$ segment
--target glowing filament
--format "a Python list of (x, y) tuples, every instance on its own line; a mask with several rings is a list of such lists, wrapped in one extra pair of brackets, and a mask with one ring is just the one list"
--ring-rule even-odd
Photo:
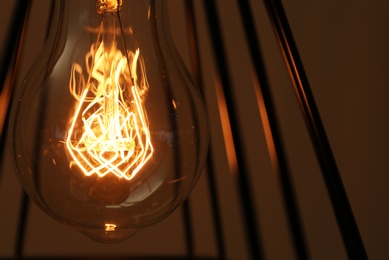
[[(139, 48), (135, 53), (131, 52), (124, 56), (114, 45), (107, 50), (104, 46), (102, 41), (97, 48), (93, 43), (86, 57), (86, 67), (88, 74), (88, 79), (83, 78), (82, 67), (74, 62), (71, 72), (69, 87), (71, 93), (77, 100), (74, 114), (71, 120), (66, 142), (67, 149), (73, 160), (69, 166), (77, 165), (87, 177), (95, 173), (101, 177), (111, 173), (121, 178), (132, 179), (152, 156), (153, 148), (150, 139), (150, 133), (146, 114), (143, 107), (142, 100), (148, 89), (147, 81), (143, 61), (139, 56)], [(136, 71), (140, 71), (139, 79)]]
[(116, 227), (116, 225), (114, 224), (105, 224), (105, 231), (108, 231), (106, 232), (111, 231), (115, 231)]

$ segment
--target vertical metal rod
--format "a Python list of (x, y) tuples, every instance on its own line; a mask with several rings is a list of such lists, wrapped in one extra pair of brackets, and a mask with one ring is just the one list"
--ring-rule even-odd
[(334, 157), (311, 90), (300, 56), (281, 1), (279, 0), (264, 0), (272, 24), (283, 54), (290, 76), (295, 88), (295, 92), (300, 104), (310, 135), (321, 169), (322, 173), (341, 233), (346, 250), (350, 259), (367, 259), (367, 255), (350, 205)]
[(28, 197), (26, 193), (24, 191), (22, 194), (20, 210), (18, 218), (18, 223), (15, 243), (14, 254), (16, 259), (18, 259), (22, 258), (24, 244), (27, 219), (29, 210), (29, 206), (30, 202)]
[[(207, 182), (211, 200), (213, 223), (216, 238), (216, 242), (218, 257), (220, 259), (224, 259), (226, 258), (224, 237), (223, 233), (221, 217), (219, 203), (217, 194), (217, 190), (215, 178), (215, 170), (213, 162), (212, 146), (210, 143), (209, 152), (206, 163), (207, 167)], [(195, 80), (203, 96), (205, 92), (204, 87), (203, 77), (200, 64), (201, 62), (198, 39), (197, 30), (195, 19), (194, 4), (194, 0), (186, 0), (185, 2), (186, 22), (188, 34), (188, 39), (189, 47), (190, 51), (191, 65)]]
[(259, 40), (254, 25), (254, 21), (248, 0), (237, 0), (239, 7), (252, 59), (253, 64), (259, 84), (259, 90), (262, 95), (259, 102), (264, 104), (260, 108), (263, 125), (266, 132), (270, 132), (270, 136), (266, 137), (269, 150), (273, 153), (271, 157), (273, 161), (273, 166), (279, 177), (280, 185), (282, 189), (283, 197), (286, 208), (295, 250), (298, 259), (308, 259), (308, 255), (305, 243), (305, 240), (294, 191), (286, 156), (285, 153), (274, 107), (269, 83), (261, 52)]
[[(185, 238), (186, 252), (188, 258), (190, 259), (194, 256), (193, 233), (192, 224), (190, 210), (189, 199), (183, 203), (182, 208), (183, 225)], [(178, 144), (178, 134), (177, 134), (179, 126), (176, 120), (176, 113), (174, 110), (172, 105), (169, 105), (168, 108), (171, 119), (171, 125), (173, 134), (175, 149), (175, 155), (176, 159), (174, 165), (175, 174), (179, 174), (182, 169), (181, 153), (180, 148), (177, 144)], [(158, 32), (158, 27), (162, 24), (157, 22), (157, 19), (164, 19), (164, 17), (158, 17), (162, 14), (155, 11), (159, 8), (155, 7), (160, 3), (156, 0), (152, 0), (150, 3), (150, 9), (151, 17), (156, 17), (152, 21), (152, 29), (153, 37), (156, 41), (159, 48), (156, 48), (157, 55), (160, 57), (163, 57), (160, 41), (160, 35)], [(167, 92), (166, 99), (172, 100), (174, 96), (170, 86), (170, 81), (169, 77), (164, 77), (163, 82), (163, 86)], [(167, 67), (166, 63), (164, 59), (160, 59), (160, 63), (158, 65), (160, 69), (161, 75), (165, 73)], [(171, 104), (171, 102), (167, 102), (166, 104)], [(167, 7), (163, 5), (163, 9)], [(163, 14), (166, 10), (162, 10)], [(177, 178), (180, 176), (176, 176)]]
[(186, 252), (186, 256), (188, 259), (192, 259), (194, 255), (194, 248), (193, 233), (191, 217), (191, 212), (190, 208), (189, 199), (183, 203), (182, 208), (183, 217), (184, 223), (185, 236)]
[(0, 101), (2, 102), (1, 107), (6, 109), (0, 111), (0, 168), (2, 163), (5, 146), (10, 107), (10, 102), (13, 91), (13, 89), (16, 79), (19, 66), (24, 35), (26, 30), (26, 22), (28, 18), (31, 2), (30, 0), (19, 0), (16, 5), (8, 34), (7, 41), (5, 48), (4, 57), (1, 64), (0, 71)]
[(237, 182), (239, 190), (241, 204), (244, 216), (245, 226), (248, 240), (249, 252), (252, 259), (258, 260), (263, 258), (260, 235), (259, 236), (256, 212), (254, 206), (249, 177), (249, 173), (245, 162), (244, 149), (242, 145), (241, 135), (238, 123), (237, 114), (237, 110), (235, 106), (235, 101), (233, 97), (233, 91), (230, 83), (229, 72), (227, 66), (226, 54), (222, 38), (215, 2), (214, 0), (205, 0), (203, 1), (205, 8), (210, 34), (222, 85), (224, 89), (228, 113), (232, 135), (236, 151), (237, 166), (238, 172), (233, 174), (237, 177)]
[[(18, 72), (21, 56), (21, 50), (23, 46), (23, 42), (28, 20), (31, 3), (31, 1), (19, 0), (15, 8), (11, 25), (9, 28), (13, 28), (9, 32), (7, 45), (6, 46), (6, 51), (0, 72), (0, 84), (1, 101), (7, 103), (3, 105), (4, 111), (0, 111), (3, 115), (4, 121), (0, 123), (1, 130), (0, 141), (0, 166), (1, 168), (5, 146), (10, 110), (10, 101), (13, 94), (14, 87)], [(22, 250), (22, 239), (18, 239), (24, 235), (25, 225), (25, 221), (28, 209), (28, 199), (25, 193), (23, 191), (21, 206), (22, 211), (19, 217), (14, 252), (16, 258), (20, 258)]]
[[(26, 233), (27, 221), (29, 210), (30, 201), (26, 193), (23, 190), (22, 194), (20, 210), (18, 221), (18, 223), (16, 239), (14, 251), (15, 257), (18, 259), (23, 257), (23, 253), (25, 238)], [(54, 3), (52, 3), (49, 17), (49, 21), (53, 20), (52, 19), (53, 14), (54, 10)], [(46, 34), (46, 39), (48, 36), (48, 34), (50, 26), (50, 22), (48, 22), (48, 24)], [(34, 153), (37, 155), (40, 153)], [(27, 23), (27, 18), (26, 21)]]

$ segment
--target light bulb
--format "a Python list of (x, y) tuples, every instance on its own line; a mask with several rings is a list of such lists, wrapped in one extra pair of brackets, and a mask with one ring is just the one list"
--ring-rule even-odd
[(122, 241), (141, 229), (162, 220), (187, 198), (199, 177), (206, 157), (208, 145), (208, 133), (204, 106), (194, 83), (177, 53), (170, 37), (166, 14), (166, 2), (162, 0), (70, 0), (66, 1), (55, 1), (50, 32), (43, 50), (15, 95), (11, 116), (11, 146), (17, 174), (26, 192), (48, 215), (61, 222), (71, 225), (94, 240), (105, 242)]

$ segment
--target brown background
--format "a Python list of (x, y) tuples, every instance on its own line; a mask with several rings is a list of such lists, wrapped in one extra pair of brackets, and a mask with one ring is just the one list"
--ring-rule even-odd
[[(283, 0), (284, 4), (319, 108), (367, 251), (371, 259), (385, 259), (389, 257), (388, 225), (389, 171), (388, 161), (389, 133), (388, 115), (389, 43), (388, 29), (389, 19), (389, 1), (377, 0), (368, 1), (360, 0), (328, 1), (306, 0)], [(276, 42), (261, 1), (251, 0), (274, 95), (285, 141), (310, 253), (312, 259), (347, 259), (318, 166)], [(256, 103), (249, 57), (235, 0), (219, 0), (218, 3), (233, 84), (239, 106), (247, 159), (265, 253), (267, 259), (294, 259), (291, 243), (276, 175), (272, 171)], [(36, 206), (32, 206), (29, 213), (24, 254), (28, 256), (130, 256), (185, 255), (184, 233), (180, 209), (161, 223), (142, 231), (123, 243), (111, 245), (103, 245), (89, 240), (72, 228), (57, 223), (42, 213)], [(222, 136), (214, 85), (218, 83), (205, 23), (202, 1), (198, 0), (195, 4), (198, 21), (203, 68), (207, 92), (205, 96), (208, 106), (214, 152), (223, 226), (228, 259), (247, 259), (248, 255), (235, 179), (228, 167)], [(7, 149), (0, 177), (0, 257), (11, 257), (13, 252), (21, 190), (14, 174)], [(216, 249), (205, 172), (190, 198), (193, 214), (196, 256), (216, 256)], [(24, 75), (41, 48), (49, 0), (36, 0), (33, 7), (25, 54), (20, 75)], [(182, 4), (183, 0), (168, 0), (173, 38), (187, 63), (188, 59)], [(10, 17), (14, 5), (13, 1), (1, 1), (0, 16), (0, 55), (4, 54), (4, 43)]]

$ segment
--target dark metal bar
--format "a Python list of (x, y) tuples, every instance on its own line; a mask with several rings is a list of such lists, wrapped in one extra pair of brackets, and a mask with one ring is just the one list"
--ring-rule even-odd
[(242, 146), (241, 135), (238, 122), (238, 117), (229, 76), (230, 74), (227, 67), (226, 55), (222, 38), (215, 2), (214, 0), (204, 0), (203, 3), (205, 7), (211, 40), (213, 47), (220, 76), (221, 82), (223, 86), (227, 107), (234, 144), (236, 150), (237, 168), (237, 172), (233, 175), (237, 176), (237, 180), (240, 196), (240, 200), (245, 220), (245, 226), (248, 240), (249, 252), (252, 259), (258, 260), (263, 258), (260, 236), (258, 230), (257, 219), (256, 212), (254, 208), (253, 199), (249, 178), (249, 173), (245, 162), (244, 149)]
[[(194, 253), (193, 231), (190, 210), (189, 200), (187, 200), (182, 204), (182, 209), (185, 240), (186, 250), (186, 256), (190, 259), (194, 257)], [(179, 126), (176, 119), (177, 118), (177, 114), (173, 106), (169, 105), (169, 112), (171, 119), (171, 125), (173, 134), (175, 149), (175, 155), (176, 159), (174, 165), (174, 169), (178, 179), (182, 166), (180, 148), (178, 144), (178, 130)], [(158, 29), (159, 23), (156, 22), (156, 19), (152, 19), (152, 29), (153, 37), (157, 43), (155, 49), (159, 57), (163, 57), (163, 51), (161, 48), (160, 40), (161, 42), (160, 36), (158, 33)], [(169, 78), (167, 77), (163, 79), (163, 86), (167, 92), (166, 98), (171, 101), (174, 96), (170, 86)], [(155, 17), (159, 18), (164, 19), (164, 17), (159, 17), (160, 13), (157, 14), (156, 10), (156, 6), (159, 2), (156, 0), (152, 0), (150, 3), (150, 7), (151, 17)], [(162, 58), (159, 65), (161, 76), (167, 71), (167, 66), (163, 58)], [(165, 104), (172, 104), (169, 101)], [(166, 10), (161, 11), (164, 13)]]
[(28, 197), (26, 193), (24, 192), (23, 191), (22, 196), (20, 210), (17, 229), (14, 252), (15, 258), (18, 259), (22, 258), (23, 248), (24, 247), (26, 224), (29, 210), (29, 206), (30, 202)]
[(21, 50), (23, 42), (24, 33), (26, 28), (26, 22), (28, 17), (31, 0), (19, 0), (16, 5), (12, 19), (11, 25), (8, 32), (7, 42), (5, 48), (4, 57), (1, 64), (0, 71), (0, 94), (1, 102), (5, 102), (5, 110), (0, 112), (4, 119), (3, 123), (0, 120), (0, 168), (2, 163), (6, 139), (10, 108), (9, 110), (10, 101), (13, 91), (13, 89), (17, 75), (21, 54)]
[(336, 217), (346, 250), (350, 259), (367, 259), (367, 255), (350, 205), (330, 145), (315, 102), (300, 56), (281, 1), (279, 0), (263, 0), (266, 6), (284, 57), (290, 76), (295, 88), (296, 95), (299, 101), (315, 150), (327, 189)]
[[(18, 220), (17, 233), (15, 243), (14, 254), (17, 259), (22, 258), (23, 258), (23, 252), (25, 240), (26, 231), (28, 214), (29, 212), (30, 201), (26, 193), (23, 191), (22, 193), (20, 211)], [(49, 18), (49, 20), (46, 33), (46, 39), (48, 36), (49, 30), (53, 15), (54, 9), (54, 3), (52, 3)], [(35, 147), (38, 147), (39, 139), (38, 137), (35, 141), (36, 142)], [(36, 151), (34, 155), (39, 156), (39, 151)], [(41, 126), (41, 122), (39, 122), (37, 127), (39, 130), (39, 126)], [(35, 163), (33, 168), (37, 168), (38, 167)], [(42, 111), (43, 111), (43, 107), (41, 103), (41, 107)], [(36, 178), (34, 178), (34, 181), (36, 181)], [(42, 113), (43, 116), (43, 112)]]
[(5, 88), (4, 84), (8, 74), (15, 72), (15, 67), (17, 60), (17, 55), (20, 48), (20, 43), (24, 31), (25, 21), (27, 18), (28, 12), (28, 8), (31, 1), (19, 0), (16, 7), (13, 15), (11, 24), (7, 39), (8, 40), (5, 48), (4, 57), (1, 65), (0, 76), (0, 92)]
[(284, 202), (286, 207), (295, 250), (298, 259), (308, 259), (308, 255), (305, 243), (305, 240), (294, 191), (289, 169), (279, 128), (277, 121), (277, 116), (274, 107), (270, 88), (261, 52), (259, 40), (254, 25), (254, 21), (248, 0), (237, 0), (247, 39), (253, 63), (258, 81), (261, 94), (261, 101), (264, 105), (260, 107), (262, 120), (264, 128), (267, 127), (271, 135), (266, 137), (269, 151), (273, 151), (272, 159), (281, 186), (283, 195)]
[(190, 208), (189, 199), (188, 199), (183, 203), (182, 208), (183, 218), (185, 234), (186, 255), (191, 260), (194, 256), (194, 250), (193, 231), (191, 217), (191, 212)]
[[(4, 113), (5, 118), (4, 122), (0, 122), (0, 126), (3, 127), (0, 138), (0, 168), (2, 163), (6, 140), (10, 111), (10, 101), (13, 94), (14, 86), (17, 77), (21, 56), (21, 51), (23, 44), (24, 35), (27, 27), (26, 23), (28, 19), (31, 3), (31, 1), (19, 0), (15, 8), (12, 20), (8, 37), (4, 59), (1, 65), (0, 74), (0, 90), (2, 98), (2, 102), (7, 102), (5, 111), (0, 111), (0, 113)], [(28, 199), (25, 193), (23, 191), (21, 206), (22, 211), (19, 215), (18, 225), (15, 244), (14, 253), (16, 258), (20, 258), (22, 250), (25, 227), (25, 221), (28, 209)]]
[[(210, 143), (209, 148), (209, 152), (206, 163), (207, 169), (207, 173), (208, 189), (210, 193), (211, 204), (212, 206), (213, 225), (216, 238), (216, 242), (218, 257), (220, 259), (226, 259), (226, 254), (223, 230), (222, 227), (220, 208), (218, 200), (216, 183), (215, 178), (215, 168), (213, 163), (212, 146)], [(195, 80), (204, 97), (205, 90), (204, 89), (203, 77), (200, 64), (201, 62), (197, 32), (196, 22), (195, 21), (194, 4), (193, 0), (186, 0), (185, 3), (186, 21), (188, 36), (188, 40), (191, 57), (191, 65)]]

